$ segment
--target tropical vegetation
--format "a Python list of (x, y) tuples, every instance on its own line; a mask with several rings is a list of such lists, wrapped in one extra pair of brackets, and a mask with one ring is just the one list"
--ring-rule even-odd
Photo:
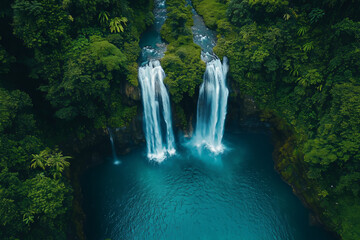
[[(74, 166), (78, 160), (75, 156), (83, 147), (92, 145), (96, 135), (104, 134), (107, 127), (125, 128), (135, 119), (139, 109), (137, 70), (140, 51), (139, 43), (141, 34), (153, 23), (153, 0), (1, 0), (0, 5), (0, 234), (0, 239), (84, 239), (81, 228), (71, 223), (78, 204), (75, 200)], [(352, 0), (193, 0), (192, 3), (209, 28), (216, 30), (218, 41), (214, 51), (221, 58), (227, 55), (230, 66), (228, 83), (232, 91), (231, 99), (246, 96), (253, 98), (261, 111), (262, 118), (273, 123), (277, 140), (275, 156), (276, 167), (283, 177), (316, 213), (324, 224), (345, 240), (360, 240), (360, 14), (360, 2)], [(193, 22), (191, 10), (186, 0), (167, 0), (167, 20), (161, 30), (161, 36), (168, 46), (161, 63), (167, 75), (165, 82), (170, 92), (176, 125), (183, 130), (187, 129), (196, 110), (197, 93), (206, 65), (200, 58), (201, 50), (193, 41), (191, 29)]]
[(278, 130), (283, 130), (282, 144), (278, 146), (277, 159), (277, 168), (285, 179), (293, 185), (295, 189), (317, 213), (328, 227), (334, 230), (344, 239), (360, 239), (360, 197), (359, 193), (360, 167), (360, 96), (360, 59), (360, 16), (357, 12), (360, 6), (358, 1), (334, 0), (315, 1), (251, 0), (233, 0), (229, 1), (211, 0), (193, 0), (195, 7), (204, 18), (207, 25), (218, 31), (218, 44), (215, 49), (218, 56), (228, 56), (230, 64), (230, 75), (232, 87), (240, 92), (253, 97), (263, 112), (264, 119), (273, 121)]

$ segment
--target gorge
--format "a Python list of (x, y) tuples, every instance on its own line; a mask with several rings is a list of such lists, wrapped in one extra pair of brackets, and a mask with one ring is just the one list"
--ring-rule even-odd
[[(269, 129), (266, 125), (257, 123), (256, 119), (251, 121), (259, 126), (253, 131), (233, 126), (228, 131), (224, 130), (226, 114), (227, 99), (229, 94), (226, 84), (226, 77), (228, 70), (227, 57), (221, 62), (211, 50), (216, 44), (215, 34), (207, 28), (197, 13), (192, 9), (194, 19), (193, 34), (194, 42), (202, 48), (201, 57), (206, 64), (203, 82), (199, 88), (195, 129), (192, 138), (183, 140), (180, 131), (175, 138), (173, 132), (169, 97), (163, 81), (167, 77), (159, 62), (165, 51), (163, 42), (159, 42), (159, 22), (163, 22), (164, 18), (159, 9), (166, 6), (163, 1), (155, 1), (155, 27), (150, 28), (153, 32), (146, 31), (146, 46), (143, 41), (142, 65), (139, 69), (139, 81), (141, 86), (145, 134), (147, 148), (137, 147), (130, 153), (122, 156), (123, 165), (119, 166), (112, 165), (109, 159), (95, 169), (89, 169), (83, 179), (83, 187), (87, 217), (87, 239), (225, 239), (334, 239), (331, 235), (322, 230), (317, 226), (308, 226), (308, 213), (272, 168), (271, 154), (273, 150)], [(202, 151), (202, 147), (211, 151)], [(224, 144), (222, 141), (225, 131)]]
[(0, 239), (9, 240), (47, 239), (52, 240), (188, 239), (301, 240), (360, 240), (360, 59), (360, 1), (348, 0), (165, 0), (1, 0), (0, 8)]

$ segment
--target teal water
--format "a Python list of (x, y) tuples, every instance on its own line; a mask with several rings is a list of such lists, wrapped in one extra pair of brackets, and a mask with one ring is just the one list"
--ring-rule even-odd
[(165, 0), (154, 0), (154, 7), (153, 11), (154, 17), (154, 21), (152, 25), (143, 33), (140, 40), (139, 45), (142, 49), (139, 63), (142, 65), (146, 63), (151, 60), (159, 60), (164, 56), (166, 49), (166, 44), (162, 41), (160, 33), (162, 25), (163, 25), (167, 17), (166, 2)]
[(177, 155), (167, 159), (161, 164), (147, 161), (145, 145), (120, 158), (122, 165), (113, 165), (113, 161), (109, 158), (101, 165), (88, 170), (84, 175), (82, 180), (85, 212), (87, 216), (86, 233), (88, 239), (101, 240), (108, 238), (115, 240), (150, 239), (218, 239), (270, 240), (328, 240), (335, 239), (321, 228), (309, 225), (309, 212), (293, 194), (291, 189), (274, 170), (272, 156), (273, 148), (269, 134), (263, 133), (254, 133), (243, 131), (230, 131), (225, 133), (224, 144), (227, 148), (222, 156), (213, 156), (206, 151), (201, 154), (185, 147), (178, 146)]

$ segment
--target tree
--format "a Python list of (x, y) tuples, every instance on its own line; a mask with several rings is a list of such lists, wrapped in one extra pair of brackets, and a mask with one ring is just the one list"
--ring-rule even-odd
[(64, 10), (59, 1), (53, 0), (37, 0), (33, 1), (23, 0), (16, 0), (13, 6), (14, 12), (14, 31), (16, 35), (23, 39), (26, 45), (31, 48), (38, 48), (42, 51), (47, 50), (42, 47), (64, 45), (69, 38), (68, 33), (70, 21), (69, 16)]
[(115, 86), (115, 77), (119, 74), (120, 70), (126, 69), (126, 57), (117, 47), (106, 40), (98, 36), (91, 36), (88, 38), (81, 37), (73, 41), (72, 45), (67, 54), (67, 60), (65, 66), (64, 77), (62, 81), (53, 83), (48, 86), (44, 86), (42, 89), (47, 92), (47, 97), (56, 109), (56, 116), (61, 119), (68, 120), (72, 120), (76, 118), (86, 118), (97, 123), (97, 127), (106, 127), (106, 122), (103, 122), (105, 114), (110, 114), (105, 106), (110, 106), (110, 93), (112, 90), (111, 86)]

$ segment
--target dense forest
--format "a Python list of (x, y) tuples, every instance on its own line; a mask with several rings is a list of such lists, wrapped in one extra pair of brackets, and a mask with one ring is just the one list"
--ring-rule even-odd
[[(74, 193), (69, 166), (78, 160), (69, 156), (78, 148), (90, 145), (94, 135), (104, 133), (108, 127), (126, 127), (138, 114), (138, 65), (140, 36), (153, 22), (153, 0), (78, 0), (3, 0), (0, 4), (0, 157), (0, 239), (82, 239), (82, 232), (74, 225)], [(263, 119), (272, 123), (280, 137), (275, 154), (276, 167), (283, 177), (316, 213), (325, 226), (347, 240), (360, 239), (360, 29), (359, 1), (354, 0), (192, 0), (194, 7), (203, 18), (207, 26), (217, 32), (218, 42), (214, 50), (219, 57), (228, 56), (230, 67), (228, 83), (231, 90), (231, 98), (252, 97), (259, 108)], [(167, 76), (165, 80), (174, 106), (174, 120), (177, 126), (184, 130), (188, 127), (196, 96), (206, 66), (200, 57), (201, 48), (193, 42), (191, 28), (193, 24), (192, 13), (185, 0), (167, 0), (167, 19), (161, 30), (161, 36), (167, 44), (167, 50), (161, 62)]]
[(69, 164), (75, 160), (65, 155), (62, 151), (72, 152), (74, 145), (84, 141), (94, 129), (103, 129), (109, 126), (123, 126), (136, 114), (136, 106), (130, 102), (124, 103), (121, 89), (123, 85), (137, 86), (137, 59), (140, 53), (139, 40), (140, 35), (153, 20), (151, 2), (142, 0), (134, 1), (81, 1), (39, 0), (35, 1), (21, 0), (1, 1), (0, 80), (0, 153), (1, 157), (0, 178), (0, 239), (63, 239), (74, 236), (70, 226), (73, 192), (69, 179)]
[(360, 60), (360, 29), (359, 2), (340, 0), (308, 1), (304, 0), (294, 1), (243, 0), (221, 1), (211, 0), (207, 1), (193, 0), (194, 5), (209, 27), (216, 29), (219, 35), (215, 52), (220, 56), (226, 55), (229, 59), (232, 88), (240, 90), (240, 93), (252, 96), (263, 111), (263, 118), (277, 118), (276, 122), (278, 129), (289, 132), (287, 138), (279, 150), (277, 167), (284, 178), (295, 186), (300, 193), (320, 214), (323, 221), (332, 229), (339, 233), (343, 239), (360, 239), (360, 233), (360, 153), (359, 149), (360, 139)]

